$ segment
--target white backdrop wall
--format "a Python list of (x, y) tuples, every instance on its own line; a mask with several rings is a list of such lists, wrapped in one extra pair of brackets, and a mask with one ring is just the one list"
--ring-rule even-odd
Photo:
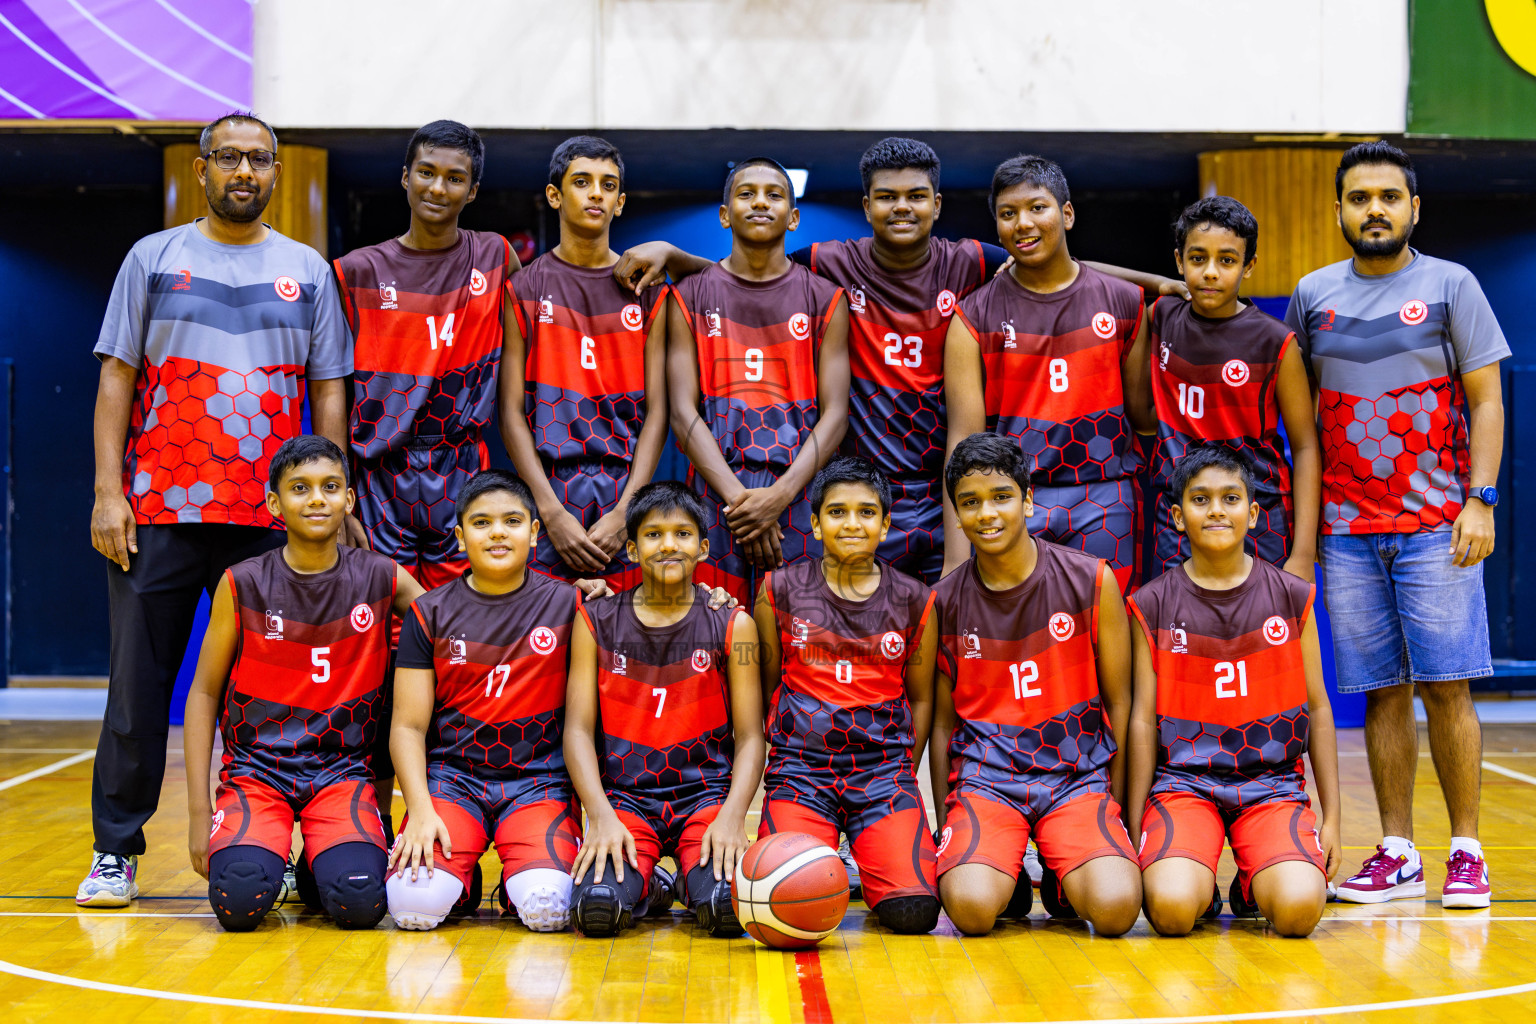
[(283, 126), (408, 128), (445, 115), (485, 128), (738, 128), (1291, 132), (1400, 132), (1405, 128), (1408, 0), (1034, 0), (442, 0), (257, 0), (255, 21), (256, 111)]

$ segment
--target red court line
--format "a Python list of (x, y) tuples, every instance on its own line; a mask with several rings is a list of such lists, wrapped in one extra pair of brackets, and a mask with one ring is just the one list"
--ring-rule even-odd
[(822, 974), (818, 952), (814, 949), (795, 953), (796, 976), (799, 982), (805, 1024), (833, 1024), (833, 1018), (828, 1001), (825, 983)]

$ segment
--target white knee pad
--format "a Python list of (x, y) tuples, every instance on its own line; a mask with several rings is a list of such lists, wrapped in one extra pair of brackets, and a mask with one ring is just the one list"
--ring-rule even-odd
[(559, 931), (567, 928), (573, 880), (568, 873), (550, 868), (534, 868), (515, 873), (503, 881), (507, 900), (516, 910), (523, 924), (531, 930), (545, 932)]
[(391, 873), (385, 883), (389, 911), (398, 928), (409, 930), (431, 930), (444, 920), (464, 891), (462, 883), (448, 871), (438, 868), (429, 876), (425, 868), (419, 868), (415, 882), (410, 880), (409, 868), (403, 873)]

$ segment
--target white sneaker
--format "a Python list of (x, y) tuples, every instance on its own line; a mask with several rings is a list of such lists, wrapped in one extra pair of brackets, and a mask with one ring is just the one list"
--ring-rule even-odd
[(1039, 888), (1043, 874), (1043, 868), (1039, 858), (1038, 851), (1034, 843), (1031, 842), (1027, 845), (1023, 860), (1023, 869), (1027, 874), (1034, 888)]
[(108, 853), (94, 852), (91, 871), (78, 887), (76, 898), (77, 905), (101, 908), (117, 908), (126, 907), (140, 894), (136, 883), (137, 865), (137, 856), (126, 856)]

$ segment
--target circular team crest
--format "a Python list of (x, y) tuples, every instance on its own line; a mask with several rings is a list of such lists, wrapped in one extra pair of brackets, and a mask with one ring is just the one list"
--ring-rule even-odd
[(950, 289), (944, 289), (939, 294), (937, 298), (937, 308), (940, 314), (944, 316), (950, 315), (953, 311), (957, 301), (955, 294)]
[(1239, 387), (1247, 383), (1250, 378), (1250, 370), (1247, 363), (1239, 359), (1232, 359), (1224, 364), (1222, 370), (1222, 378), (1230, 386)]
[(936, 856), (941, 856), (944, 852), (951, 841), (953, 832), (951, 827), (947, 826), (942, 831), (939, 844), (936, 851)]
[(365, 632), (373, 626), (375, 619), (371, 606), (365, 603), (359, 603), (352, 609), (349, 618), (351, 623), (356, 631)]
[(470, 280), (469, 288), (471, 295), (478, 297), (486, 293), (488, 285), (487, 278), (477, 269), (472, 269)]
[(710, 667), (711, 661), (709, 653), (703, 649), (696, 649), (693, 653), (691, 659), (691, 667), (697, 672), (702, 672), (707, 671)]
[(789, 318), (788, 325), (790, 332), (795, 339), (804, 341), (810, 337), (810, 318), (804, 313), (796, 313)]
[(541, 626), (534, 629), (529, 636), (530, 645), (536, 652), (542, 655), (547, 655), (554, 650), (557, 642), (556, 634), (548, 627)]
[(210, 838), (218, 832), (225, 818), (225, 810), (219, 809), (213, 814), (210, 834)]
[(1102, 339), (1108, 340), (1114, 337), (1116, 325), (1116, 321), (1110, 313), (1101, 311), (1093, 316), (1091, 326), (1094, 333)]
[(274, 288), (278, 296), (285, 301), (290, 302), (296, 301), (300, 297), (301, 291), (299, 283), (290, 276), (285, 275), (277, 277), (274, 283)]
[(631, 303), (625, 306), (621, 314), (623, 324), (628, 330), (635, 331), (642, 328), (644, 320), (643, 311), (638, 304)]
[(1263, 627), (1263, 634), (1266, 641), (1272, 645), (1279, 645), (1285, 643), (1289, 638), (1290, 632), (1288, 624), (1283, 618), (1277, 615), (1273, 615), (1266, 620)]
[(1428, 308), (1426, 303), (1418, 299), (1411, 299), (1401, 307), (1399, 314), (1401, 321), (1406, 325), (1415, 326), (1424, 322), (1428, 313)]
[(1057, 612), (1051, 616), (1048, 625), (1049, 632), (1053, 638), (1059, 642), (1066, 641), (1074, 635), (1075, 629), (1075, 620), (1068, 614), (1064, 612)]
[(888, 631), (882, 637), (880, 643), (880, 651), (888, 660), (895, 661), (900, 659), (905, 653), (905, 638), (897, 631)]

